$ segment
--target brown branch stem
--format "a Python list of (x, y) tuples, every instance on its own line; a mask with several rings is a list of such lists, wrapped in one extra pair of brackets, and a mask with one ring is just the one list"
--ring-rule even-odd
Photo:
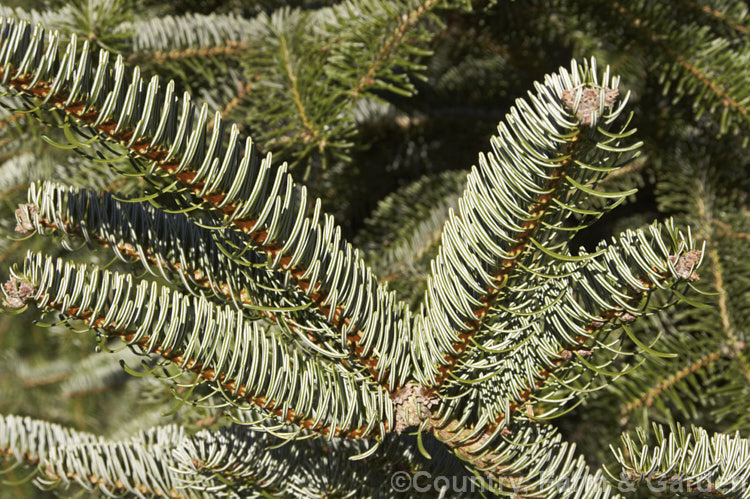
[(523, 255), (525, 250), (530, 243), (532, 235), (540, 224), (545, 212), (552, 202), (557, 191), (561, 187), (567, 169), (574, 164), (575, 155), (580, 145), (581, 137), (577, 134), (569, 140), (566, 153), (567, 157), (551, 174), (544, 191), (531, 206), (529, 213), (530, 220), (523, 223), (522, 228), (523, 232), (518, 234), (517, 243), (508, 251), (510, 257), (499, 262), (493, 275), (494, 286), (486, 289), (486, 295), (479, 300), (485, 305), (473, 311), (476, 319), (473, 323), (467, 325), (470, 329), (459, 334), (459, 342), (452, 345), (453, 351), (445, 355), (446, 364), (439, 368), (439, 374), (431, 388), (436, 390), (443, 384), (457, 364), (459, 359), (470, 343), (472, 339), (482, 327), (489, 311), (497, 299), (502, 295), (502, 291), (512, 277), (518, 259)]
[(621, 418), (621, 424), (625, 423), (630, 413), (639, 407), (644, 405), (651, 406), (655, 399), (682, 380), (704, 368), (720, 358), (723, 354), (723, 348), (721, 348), (689, 363), (684, 367), (659, 383), (646, 393), (639, 397), (621, 406), (619, 411)]
[(308, 115), (299, 90), (298, 82), (286, 38), (282, 35), (280, 38), (281, 51), (284, 61), (284, 69), (291, 85), (290, 89), (292, 94), (292, 98), (303, 126), (305, 130), (301, 136), (302, 140), (306, 142), (314, 141), (318, 146), (321, 151), (325, 148), (325, 141), (321, 139), (320, 134), (311, 121)]
[(143, 62), (148, 62), (160, 64), (170, 60), (175, 60), (200, 57), (233, 56), (240, 55), (250, 48), (250, 42), (239, 42), (227, 41), (225, 45), (210, 47), (193, 48), (177, 49), (169, 51), (158, 51), (150, 53), (134, 53), (128, 56), (127, 60), (132, 63)]
[(136, 333), (120, 329), (115, 322), (105, 323), (105, 318), (99, 317), (92, 321), (92, 311), (82, 311), (75, 307), (63, 311), (62, 304), (53, 302), (54, 298), (48, 295), (46, 303), (38, 304), (40, 308), (58, 310), (71, 319), (80, 320), (92, 329), (96, 329), (110, 336), (119, 338), (124, 342), (132, 346), (137, 346), (145, 352), (153, 353), (181, 367), (183, 371), (193, 372), (201, 378), (218, 385), (227, 393), (239, 400), (245, 400), (274, 415), (289, 423), (297, 425), (314, 432), (327, 436), (332, 433), (334, 437), (349, 438), (371, 438), (375, 436), (375, 432), (365, 433), (367, 427), (361, 427), (348, 430), (338, 426), (326, 425), (320, 422), (318, 418), (305, 416), (297, 413), (292, 409), (285, 409), (287, 404), (268, 399), (263, 395), (255, 395), (250, 388), (228, 377), (226, 373), (218, 372), (211, 368), (207, 368), (200, 362), (193, 358), (186, 359), (182, 352), (165, 347), (153, 341), (152, 336), (145, 336), (135, 342)]

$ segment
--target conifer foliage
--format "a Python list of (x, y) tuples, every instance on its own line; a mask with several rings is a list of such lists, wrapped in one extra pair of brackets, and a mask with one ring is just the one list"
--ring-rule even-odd
[(750, 355), (747, 348), (750, 219), (747, 142), (750, 137), (750, 26), (744, 1), (576, 1), (347, 0), (342, 2), (41, 0), (29, 5), (0, 5), (0, 239), (1, 317), (0, 449), (6, 486), (31, 497), (37, 487), (68, 495), (82, 489), (104, 495), (150, 497), (582, 497), (718, 496), (750, 498)]

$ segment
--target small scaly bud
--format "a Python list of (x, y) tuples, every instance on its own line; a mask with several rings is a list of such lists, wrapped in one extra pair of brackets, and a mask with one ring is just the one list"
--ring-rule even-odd
[(32, 222), (33, 217), (38, 214), (38, 208), (33, 204), (27, 204), (29, 203), (20, 205), (15, 211), (17, 223), (14, 231), (24, 234), (34, 231), (34, 226)]
[(429, 418), (433, 409), (439, 404), (439, 397), (415, 382), (409, 382), (397, 392), (394, 398), (394, 405), (395, 421), (394, 430), (397, 434), (401, 434), (409, 427), (419, 426), (423, 421)]
[[(600, 89), (588, 88), (583, 88), (581, 96), (577, 109), (575, 107), (578, 90), (574, 89), (567, 89), (563, 91), (562, 96), (563, 104), (572, 112), (575, 108), (576, 115), (582, 125), (592, 125), (595, 121), (599, 113), (600, 97), (602, 93)], [(611, 107), (614, 103), (619, 93), (619, 89), (607, 89), (603, 91), (604, 107)]]
[(702, 252), (698, 250), (691, 250), (678, 258), (675, 254), (669, 257), (670, 262), (674, 265), (676, 273), (680, 278), (693, 282), (700, 279), (699, 275), (695, 271), (691, 271), (700, 260)]
[(5, 306), (9, 308), (18, 309), (23, 307), (26, 301), (34, 295), (34, 287), (29, 283), (25, 281), (19, 281), (14, 277), (13, 277), (4, 283), (3, 290), (5, 297), (2, 303)]

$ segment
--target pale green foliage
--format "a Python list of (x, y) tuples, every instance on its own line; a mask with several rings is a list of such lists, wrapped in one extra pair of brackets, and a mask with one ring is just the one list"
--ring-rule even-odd
[(654, 425), (652, 436), (639, 429), (636, 440), (629, 435), (623, 435), (621, 447), (613, 450), (619, 463), (624, 467), (618, 478), (622, 485), (619, 490), (633, 492), (640, 486), (645, 488), (651, 481), (663, 490), (686, 495), (706, 495), (714, 497), (730, 497), (745, 498), (750, 497), (746, 484), (750, 478), (750, 441), (737, 435), (716, 434), (711, 436), (702, 428), (696, 427), (690, 432), (678, 425), (665, 435), (664, 427)]
[[(23, 8), (0, 5), (0, 219), (3, 305), (0, 401), (0, 417), (0, 452), (28, 467), (35, 486), (136, 496), (217, 497), (469, 496), (488, 495), (601, 498), (653, 491), (654, 484), (712, 488), (727, 497), (747, 497), (750, 360), (747, 348), (750, 219), (747, 174), (750, 38), (742, 1), (529, 1), (485, 5), (428, 0), (224, 3), (210, 5), (85, 0)], [(655, 454), (642, 431), (654, 421), (672, 425), (669, 437), (657, 428)], [(399, 491), (396, 472), (415, 482)], [(696, 425), (691, 439), (679, 423)]]

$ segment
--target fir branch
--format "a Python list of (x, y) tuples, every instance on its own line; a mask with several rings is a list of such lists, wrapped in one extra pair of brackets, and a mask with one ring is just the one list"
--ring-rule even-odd
[[(722, 72), (718, 72), (707, 63), (704, 68), (699, 67), (699, 63), (695, 60), (691, 60), (674, 50), (670, 43), (670, 37), (652, 30), (646, 18), (645, 23), (643, 17), (652, 16), (651, 12), (641, 9), (640, 16), (628, 8), (633, 6), (616, 2), (606, 2), (607, 8), (612, 9), (625, 19), (638, 35), (642, 43), (658, 46), (659, 50), (651, 53), (664, 53), (683, 68), (685, 72), (695, 78), (704, 88), (708, 88), (716, 97), (723, 107), (736, 111), (747, 124), (750, 109), (743, 102), (747, 100), (745, 95), (746, 89), (737, 85), (736, 81), (727, 78), (726, 68), (722, 68)], [(739, 51), (734, 52), (734, 47), (726, 46), (724, 51), (733, 51), (732, 57), (737, 63), (748, 58), (747, 47), (740, 47)], [(690, 30), (690, 47), (707, 46), (708, 42), (704, 43), (696, 40), (696, 35), (705, 38), (705, 32), (697, 32)], [(717, 49), (723, 40), (713, 40), (713, 50)], [(721, 119), (721, 129), (725, 128), (726, 119)], [(681, 34), (680, 41), (685, 41), (685, 34)], [(700, 91), (698, 99), (704, 98), (704, 94)], [(710, 69), (714, 71), (715, 75), (709, 74)], [(703, 58), (711, 57), (708, 52)], [(729, 85), (726, 89), (722, 84)], [(736, 93), (742, 93), (737, 97)]]
[(663, 490), (681, 490), (692, 495), (744, 498), (750, 497), (750, 449), (748, 440), (740, 437), (739, 432), (733, 436), (720, 434), (710, 436), (703, 428), (693, 427), (690, 433), (679, 424), (672, 427), (666, 436), (664, 427), (653, 424), (653, 435), (647, 435), (645, 430), (639, 428), (635, 439), (627, 434), (623, 434), (621, 448), (610, 447), (622, 470), (618, 477), (609, 470), (610, 477), (621, 484), (620, 489), (635, 492), (640, 485), (650, 484)]
[[(193, 224), (183, 214), (163, 214), (148, 204), (119, 201), (108, 195), (101, 196), (91, 192), (46, 182), (40, 186), (32, 184), (28, 193), (29, 202), (20, 206), (16, 213), (16, 232), (27, 234), (32, 231), (42, 235), (50, 235), (59, 231), (69, 238), (74, 237), (105, 247), (111, 247), (118, 257), (127, 261), (142, 261), (147, 271), (155, 275), (151, 267), (156, 267), (163, 277), (167, 273), (181, 276), (180, 283), (191, 283), (188, 289), (202, 288), (225, 297), (227, 302), (238, 301), (242, 306), (259, 312), (275, 321), (272, 304), (258, 302), (257, 280), (267, 285), (264, 294), (279, 286), (280, 279), (273, 270), (261, 270), (252, 266), (261, 262), (257, 255), (249, 253), (242, 256), (242, 261), (234, 261), (223, 254), (213, 237), (212, 231)], [(237, 246), (241, 243), (229, 239), (228, 244)], [(248, 271), (251, 275), (251, 280), (242, 279)], [(217, 266), (203, 265), (208, 262), (218, 262)], [(177, 239), (165, 238), (165, 233)], [(243, 264), (251, 268), (245, 271)]]
[[(192, 151), (182, 151), (184, 135), (178, 136), (176, 142), (161, 137), (159, 143), (153, 143), (156, 111), (153, 106), (163, 106), (162, 114), (176, 117), (177, 99), (150, 103), (123, 114), (123, 109), (101, 109), (104, 99), (143, 89), (137, 69), (130, 85), (123, 81), (123, 61), (119, 57), (113, 69), (106, 61), (107, 52), (103, 52), (99, 71), (116, 75), (119, 82), (109, 93), (101, 92), (101, 87), (83, 88), (72, 82), (77, 94), (70, 95), (62, 80), (73, 79), (80, 83), (84, 72), (93, 78), (91, 64), (87, 58), (77, 72), (62, 75), (62, 79), (48, 80), (9, 68), (3, 75), (7, 85), (23, 95), (31, 96), (51, 108), (60, 110), (75, 121), (92, 129), (109, 141), (125, 145), (129, 154), (149, 164), (150, 172), (158, 169), (178, 180), (200, 199), (248, 236), (275, 266), (280, 266), (340, 332), (345, 344), (337, 347), (347, 353), (352, 353), (371, 371), (374, 380), (395, 389), (404, 382), (405, 370), (401, 368), (407, 360), (404, 348), (405, 337), (396, 338), (395, 328), (400, 316), (409, 315), (376, 282), (375, 278), (349, 244), (341, 241), (330, 219), (321, 227), (316, 220), (307, 218), (308, 223), (290, 223), (279, 235), (279, 210), (284, 206), (287, 216), (303, 220), (307, 202), (307, 189), (297, 187), (283, 166), (277, 170), (273, 196), (261, 201), (266, 208), (253, 213), (251, 204), (233, 197), (238, 191), (248, 196), (250, 184), (257, 182), (269, 183), (270, 155), (259, 165), (251, 142), (247, 141), (243, 157), (238, 142), (236, 126), (230, 135), (230, 149), (236, 156), (224, 155), (225, 164), (215, 165), (210, 172), (193, 165)], [(293, 244), (310, 244), (312, 240), (299, 232), (303, 227), (330, 239), (314, 250), (323, 254), (302, 265), (303, 250)], [(20, 52), (34, 52), (41, 42), (40, 32), (15, 54), (7, 53), (6, 57), (20, 57)], [(14, 37), (30, 32), (28, 25), (6, 20)], [(332, 288), (336, 278), (348, 279), (349, 289), (344, 292)], [(148, 87), (163, 99), (171, 93), (171, 84), (164, 94), (158, 94), (158, 81), (155, 77)], [(205, 125), (194, 126), (190, 133), (195, 137), (205, 137)], [(187, 93), (182, 102), (186, 118), (190, 119), (190, 98)], [(65, 58), (71, 64), (76, 42), (74, 37)], [(391, 329), (388, 337), (375, 339), (373, 335), (382, 329)], [(256, 167), (261, 177), (250, 180), (248, 167)], [(275, 205), (278, 214), (274, 221), (267, 219)], [(345, 272), (335, 272), (334, 264), (346, 266)], [(214, 139), (223, 134), (224, 127), (214, 130)], [(59, 56), (53, 51), (44, 56), (57, 60)], [(289, 196), (284, 204), (274, 196)], [(230, 160), (237, 162), (230, 169), (226, 163)], [(343, 304), (331, 303), (337, 297)], [(217, 175), (208, 181), (208, 173)]]
[(375, 77), (380, 66), (392, 56), (404, 39), (411, 27), (419, 22), (421, 18), (437, 4), (437, 0), (422, 0), (415, 7), (408, 12), (400, 15), (399, 22), (390, 35), (385, 38), (375, 56), (371, 62), (369, 67), (354, 86), (350, 92), (353, 99), (357, 99), (375, 84)]
[(38, 464), (53, 446), (89, 442), (98, 442), (100, 438), (90, 433), (76, 431), (59, 425), (33, 420), (27, 417), (8, 415), (0, 418), (0, 451), (7, 456), (33, 464)]
[[(531, 268), (540, 270), (556, 258), (553, 252), (567, 253), (566, 242), (574, 232), (589, 223), (584, 217), (577, 227), (562, 229), (567, 218), (585, 213), (595, 218), (604, 212), (582, 209), (594, 192), (589, 185), (594, 186), (604, 175), (622, 165), (622, 155), (637, 146), (622, 144), (628, 135), (627, 124), (617, 123), (616, 117), (621, 115), (622, 105), (605, 119), (616, 132), (602, 134), (602, 138), (616, 154), (604, 156), (596, 145), (596, 132), (590, 126), (600, 112), (614, 104), (612, 97), (618, 92), (610, 86), (608, 71), (603, 78), (605, 85), (586, 88), (596, 80), (589, 72), (596, 69), (574, 67), (572, 74), (561, 68), (561, 75), (548, 75), (545, 86), (537, 84), (538, 94), (532, 96), (533, 108), (524, 101), (517, 101), (526, 116), (524, 123), (517, 118), (519, 111), (513, 108), (498, 128), (499, 136), (492, 138), (493, 154), (480, 156), (480, 168), (474, 168), (469, 177), (467, 190), (459, 201), (459, 215), (452, 212), (443, 232), (441, 249), (433, 264), (433, 274), (429, 282), (422, 311), (413, 328), (416, 336), (413, 343), (427, 346), (418, 350), (420, 357), (417, 361), (418, 379), (426, 386), (438, 388), (448, 379), (470, 346), (481, 342), (476, 339), (504, 306), (515, 308), (525, 300), (516, 295), (515, 285), (524, 289), (526, 276), (535, 275)], [(535, 246), (553, 249), (542, 256), (536, 255)], [(562, 99), (568, 100), (567, 109), (563, 109)], [(568, 91), (566, 87), (577, 87), (579, 91)]]
[(308, 115), (301, 97), (295, 69), (285, 33), (279, 31), (278, 35), (282, 59), (282, 64), (284, 68), (286, 76), (289, 82), (292, 99), (305, 132), (300, 135), (303, 142), (313, 142), (317, 144), (318, 148), (321, 152), (325, 150), (326, 143), (321, 134), (313, 124)]
[[(746, 25), (741, 24), (740, 20), (732, 18), (732, 16), (720, 10), (709, 5), (701, 5), (693, 0), (680, 0), (680, 2), (692, 9), (696, 10), (711, 17), (717, 21), (727, 26), (741, 35), (746, 36), (750, 34), (750, 30)], [(739, 7), (745, 9), (748, 7), (742, 6)]]
[(41, 421), (9, 415), (0, 418), (0, 452), (16, 460), (38, 465), (35, 474), (39, 475), (36, 480), (45, 486), (76, 483), (89, 490), (97, 490), (111, 494), (129, 494), (188, 499), (199, 497), (194, 491), (177, 491), (175, 485), (180, 482), (178, 474), (169, 470), (174, 461), (171, 455), (171, 448), (187, 436), (171, 427), (144, 432), (142, 436), (125, 442), (111, 443), (100, 437)]
[[(550, 174), (546, 184), (541, 189), (542, 194), (530, 202), (528, 212), (532, 219), (524, 223), (514, 245), (508, 251), (508, 257), (500, 261), (490, 276), (493, 286), (486, 289), (486, 294), (477, 300), (483, 305), (473, 310), (476, 319), (470, 325), (469, 329), (460, 333), (457, 341), (451, 347), (453, 351), (448, 353), (446, 359), (446, 364), (437, 369), (439, 373), (432, 382), (433, 387), (440, 387), (448, 377), (475, 335), (481, 330), (485, 323), (486, 318), (493, 316), (488, 313), (503, 293), (502, 289), (515, 269), (517, 263), (530, 244), (535, 230), (539, 227), (546, 210), (552, 203), (555, 195), (566, 187), (562, 181), (568, 168), (575, 163), (577, 150), (580, 143), (580, 135), (573, 135), (566, 145), (566, 149), (562, 156), (566, 158), (560, 163), (559, 167)], [(461, 220), (457, 215), (454, 220)]]
[(254, 39), (257, 29), (256, 23), (237, 16), (216, 14), (205, 15), (190, 13), (183, 16), (167, 16), (140, 21), (122, 23), (120, 30), (132, 33), (132, 38), (130, 43), (132, 52), (128, 56), (128, 62), (136, 63), (160, 64), (169, 61), (177, 61), (184, 59), (198, 58), (202, 60), (219, 57), (236, 57), (244, 54), (259, 42)]
[(77, 484), (92, 492), (126, 495), (185, 498), (244, 497), (296, 497), (309, 498), (349, 496), (353, 489), (368, 497), (394, 497), (400, 492), (389, 479), (393, 473), (389, 466), (415, 473), (420, 470), (469, 478), (458, 469), (451, 469), (443, 463), (437, 463), (443, 456), (428, 461), (413, 451), (408, 443), (392, 439), (384, 442), (365, 460), (350, 459), (366, 450), (370, 442), (334, 439), (308, 439), (289, 444), (269, 434), (235, 424), (215, 430), (201, 430), (191, 435), (182, 427), (172, 425), (150, 428), (123, 439), (106, 439), (42, 421), (14, 416), (0, 416), (0, 454), (6, 453), (19, 463), (26, 454), (33, 456), (32, 463), (39, 464), (34, 472), (38, 483), (48, 486)]
[(724, 107), (732, 107), (746, 117), (748, 114), (748, 108), (742, 105), (731, 95), (717, 83), (684, 57), (675, 53), (666, 46), (663, 46), (664, 51), (671, 56), (685, 68), (689, 72), (692, 74), (707, 87), (711, 89), (717, 96), (723, 99), (722, 103)]
[[(327, 329), (325, 318), (309, 309), (311, 304), (306, 296), (286, 289), (282, 272), (258, 266), (264, 263), (258, 255), (248, 252), (236, 261), (224, 254), (216, 241), (212, 230), (194, 225), (184, 214), (172, 214), (160, 212), (147, 203), (124, 202), (105, 195), (46, 182), (40, 186), (33, 185), (29, 190), (27, 203), (16, 211), (17, 222), (16, 231), (27, 233), (31, 231), (46, 235), (50, 232), (61, 231), (67, 238), (74, 237), (112, 249), (118, 258), (128, 261), (141, 261), (148, 272), (171, 281), (191, 292), (207, 292), (208, 298), (219, 297), (222, 304), (234, 304), (250, 318), (258, 313), (273, 323), (283, 323), (285, 327), (317, 346), (317, 353), (332, 354), (326, 347), (326, 336), (337, 337)], [(355, 359), (340, 359), (351, 374), (361, 372), (366, 368)], [(244, 242), (233, 239), (230, 232), (222, 241), (225, 246), (241, 248)], [(305, 348), (307, 343), (298, 341), (299, 346)], [(170, 274), (179, 278), (170, 278)]]
[[(555, 384), (560, 376), (559, 372), (568, 370), (578, 357), (588, 357), (601, 350), (597, 344), (605, 333), (617, 329), (622, 325), (627, 326), (647, 311), (638, 305), (648, 302), (648, 297), (654, 290), (672, 287), (680, 281), (698, 281), (698, 274), (692, 270), (701, 257), (701, 252), (697, 250), (690, 250), (681, 255), (671, 255), (669, 259), (677, 270), (677, 278), (669, 271), (658, 272), (656, 277), (644, 275), (637, 277), (638, 287), (626, 284), (627, 278), (622, 279), (625, 289), (619, 291), (623, 294), (622, 301), (635, 309), (614, 308), (601, 311), (583, 327), (587, 334), (575, 338), (576, 343), (559, 351), (552, 361), (552, 365), (544, 368), (537, 372), (533, 383), (529, 383), (526, 390), (519, 393), (517, 397), (510, 402), (510, 413), (520, 408), (536, 394), (544, 390), (550, 390), (550, 384)], [(584, 296), (587, 288), (576, 284), (588, 280), (584, 273), (574, 273), (570, 285), (574, 290), (575, 295)], [(560, 393), (566, 389), (557, 386), (552, 390), (557, 396), (556, 405), (561, 406)], [(511, 361), (520, 357), (514, 352), (509, 355)], [(574, 376), (580, 377), (580, 365)], [(584, 397), (582, 393), (577, 397)]]
[[(83, 321), (88, 327), (138, 348), (144, 355), (155, 354), (211, 383), (221, 392), (238, 402), (248, 402), (289, 422), (324, 435), (366, 438), (377, 436), (385, 429), (377, 424), (388, 420), (390, 404), (386, 394), (365, 379), (338, 371), (323, 360), (305, 357), (291, 350), (256, 322), (250, 322), (231, 309), (212, 306), (203, 298), (189, 297), (143, 281), (135, 287), (130, 276), (95, 269), (87, 272), (85, 267), (28, 254), (22, 274), (14, 274), (6, 284), (6, 307), (20, 308), (33, 299), (42, 310), (59, 310), (66, 318)], [(311, 394), (308, 390), (331, 391), (334, 403), (322, 394)], [(99, 295), (94, 298), (92, 290), (96, 285)], [(267, 359), (274, 360), (282, 365), (277, 365)]]
[(621, 404), (619, 412), (621, 419), (621, 424), (627, 421), (629, 414), (638, 408), (644, 405), (651, 406), (654, 400), (683, 380), (702, 370), (722, 357), (726, 355), (726, 348), (723, 346), (717, 350), (711, 352), (684, 365), (680, 365), (681, 369), (671, 374), (639, 397), (630, 401), (625, 404)]
[[(527, 371), (511, 372), (514, 377), (507, 381), (508, 387), (496, 389), (493, 394), (497, 399), (493, 408), (483, 410), (481, 420), (486, 422), (474, 428), (462, 429), (464, 422), (450, 421), (450, 416), (456, 411), (453, 406), (462, 406), (460, 396), (456, 402), (448, 400), (435, 411), (430, 423), (443, 441), (449, 433), (471, 436), (466, 452), (485, 448), (484, 443), (496, 433), (507, 427), (515, 420), (513, 413), (521, 409), (532, 412), (517, 417), (534, 419), (533, 406), (528, 404), (534, 395), (543, 390), (548, 390), (555, 394), (554, 409), (543, 417), (549, 420), (553, 411), (563, 409), (563, 403), (574, 394), (580, 397), (584, 395), (562, 382), (555, 386), (565, 373), (573, 367), (578, 367), (573, 373), (574, 378), (581, 378), (583, 367), (576, 365), (576, 358), (587, 357), (604, 350), (591, 342), (604, 332), (616, 329), (619, 325), (616, 318), (623, 323), (630, 323), (642, 314), (648, 295), (655, 289), (672, 287), (679, 280), (694, 280), (698, 277), (692, 270), (699, 258), (699, 251), (689, 251), (682, 255), (668, 258), (676, 270), (655, 270), (654, 275), (645, 275), (639, 279), (639, 287), (626, 284), (633, 279), (624, 275), (620, 277), (608, 276), (615, 282), (622, 282), (625, 292), (612, 288), (616, 294), (623, 294), (622, 301), (631, 303), (634, 308), (616, 308), (595, 312), (583, 297), (578, 297), (591, 318), (584, 328), (585, 334), (575, 337), (570, 345), (549, 356), (548, 362), (544, 363), (535, 357), (534, 351), (540, 349), (532, 342), (529, 347), (515, 349), (508, 353), (494, 370), (500, 370), (504, 366), (525, 365)], [(585, 295), (587, 290), (597, 286), (589, 275), (572, 273), (564, 287), (571, 289), (568, 296)], [(548, 317), (540, 317), (535, 322), (568, 324), (574, 331), (572, 320), (563, 318), (553, 319), (555, 311), (551, 311)], [(505, 385), (506, 379), (490, 379), (487, 383)], [(632, 249), (626, 247), (622, 249), (623, 254), (633, 253)], [(510, 385), (524, 383), (525, 389)], [(651, 246), (657, 247), (662, 244), (654, 241)], [(543, 344), (543, 349), (549, 349), (552, 345)], [(545, 366), (529, 373), (538, 365)], [(481, 378), (486, 377), (480, 372), (476, 377)], [(588, 383), (584, 381), (582, 385), (587, 388)], [(565, 391), (572, 392), (566, 398)], [(502, 460), (495, 455), (495, 460)]]
[(585, 494), (584, 497), (599, 498), (610, 497), (614, 492), (605, 479), (601, 470), (592, 473), (581, 456), (575, 457), (575, 446), (565, 442), (552, 426), (524, 423), (513, 427), (490, 425), (472, 429), (450, 424), (436, 431), (437, 438), (453, 449), (455, 454), (483, 476), (491, 491), (501, 495), (511, 493), (518, 497), (543, 498), (571, 497), (577, 494)]
[(744, 345), (743, 341), (738, 336), (733, 327), (727, 302), (727, 293), (724, 287), (723, 267), (721, 261), (717, 244), (713, 237), (714, 224), (712, 224), (711, 208), (707, 203), (705, 188), (702, 182), (696, 179), (696, 196), (697, 214), (699, 218), (702, 235), (709, 245), (708, 255), (711, 263), (715, 289), (718, 293), (718, 310), (723, 332), (731, 349), (732, 355), (745, 378), (750, 382), (750, 364), (742, 353), (742, 349), (738, 349), (736, 345)]
[(247, 42), (228, 42), (226, 46), (210, 47), (177, 49), (166, 52), (157, 51), (152, 54), (142, 54), (144, 53), (131, 54), (128, 58), (129, 62), (136, 62), (162, 63), (167, 61), (191, 58), (204, 58), (222, 56), (236, 56), (242, 54), (250, 44)]

